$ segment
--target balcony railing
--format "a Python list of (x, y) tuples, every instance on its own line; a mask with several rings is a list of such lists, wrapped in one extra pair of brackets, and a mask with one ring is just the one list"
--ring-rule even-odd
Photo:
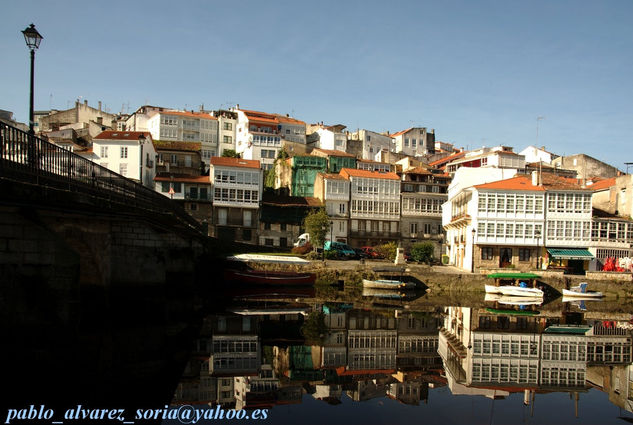
[(371, 237), (394, 238), (400, 238), (400, 232), (382, 231), (375, 231), (357, 230), (353, 230), (349, 232), (351, 237)]
[(136, 182), (56, 145), (11, 126), (0, 123), (0, 176), (14, 179), (24, 182), (76, 192), (84, 193), (118, 203), (159, 213), (171, 214), (184, 224), (200, 232), (200, 226), (198, 222), (179, 205), (157, 192)]

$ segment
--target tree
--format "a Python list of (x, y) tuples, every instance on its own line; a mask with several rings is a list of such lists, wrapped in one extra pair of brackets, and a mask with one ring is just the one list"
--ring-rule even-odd
[(323, 312), (310, 312), (306, 318), (301, 328), (301, 332), (305, 339), (305, 342), (310, 345), (321, 345), (323, 342), (327, 331), (327, 327), (325, 323), (325, 316)]
[(241, 156), (235, 150), (229, 149), (225, 149), (222, 154), (222, 158), (223, 157), (240, 158)]
[(430, 242), (423, 242), (414, 244), (411, 250), (411, 256), (414, 261), (419, 262), (424, 262), (430, 264), (434, 257), (434, 245)]
[(323, 247), (325, 240), (325, 236), (330, 229), (330, 219), (325, 210), (323, 208), (312, 212), (305, 217), (304, 224), (305, 231), (310, 235), (310, 240), (313, 246), (318, 247)]

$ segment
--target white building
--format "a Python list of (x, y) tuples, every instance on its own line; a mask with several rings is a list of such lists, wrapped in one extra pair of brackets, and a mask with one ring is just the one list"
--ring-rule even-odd
[(564, 260), (558, 264), (579, 271), (588, 269), (585, 261), (593, 258), (587, 251), (591, 241), (591, 190), (579, 185), (576, 180), (545, 173), (541, 175), (535, 171), (532, 176), (520, 175), (507, 179), (469, 186), (461, 180), (449, 188), (449, 200), (443, 207), (443, 224), (447, 232), (449, 262), (463, 269), (513, 267), (520, 269), (528, 269), (547, 265), (547, 261)]
[(362, 159), (373, 160), (380, 160), (380, 152), (393, 152), (395, 148), (394, 140), (390, 135), (386, 135), (368, 130), (362, 129), (351, 133), (347, 136), (352, 140), (358, 140), (362, 142)]
[(133, 132), (105, 131), (93, 138), (93, 156), (91, 160), (108, 169), (123, 176), (136, 180), (150, 188), (154, 188), (154, 179), (156, 175), (156, 160), (157, 154), (153, 142), (151, 134), (147, 132)]
[(488, 148), (486, 147), (469, 152), (462, 156), (446, 164), (446, 172), (452, 175), (460, 168), (464, 167), (475, 168), (483, 167), (492, 168), (525, 169), (525, 157), (512, 151), (512, 148), (504, 146), (496, 146), (498, 147)]
[(155, 111), (147, 121), (148, 129), (155, 140), (168, 141), (201, 142), (201, 155), (202, 161), (208, 164), (211, 157), (218, 155), (218, 119), (209, 113), (203, 112), (163, 110), (164, 111)]
[(347, 148), (347, 135), (343, 131), (346, 127), (342, 125), (326, 126), (320, 124), (308, 126), (308, 131), (310, 133), (307, 137), (307, 143), (314, 143), (314, 147), (316, 148), (328, 150), (336, 150), (346, 152)]
[(547, 164), (551, 164), (552, 160), (559, 156), (550, 152), (546, 151), (544, 146), (540, 148), (530, 145), (518, 153), (524, 157), (526, 163), (536, 163), (541, 162)]
[(414, 127), (392, 134), (391, 136), (395, 142), (395, 152), (401, 153), (412, 156), (420, 156), (435, 153), (435, 141), (434, 128), (429, 131), (424, 127)]
[[(332, 223), (331, 235), (334, 241), (346, 243), (348, 242), (349, 223), (350, 181), (339, 174), (330, 174), (318, 173), (315, 180), (314, 191), (314, 196), (322, 201), (325, 205), (326, 211)], [(330, 240), (329, 232), (326, 236), (326, 240)]]
[(373, 246), (393, 240), (398, 240), (400, 236), (399, 230), (400, 220), (400, 179), (395, 173), (343, 168), (339, 174), (350, 181), (350, 225), (349, 236), (352, 246), (359, 247), (368, 245)]
[(241, 159), (237, 158), (212, 157), (210, 163), (210, 177), (212, 185), (213, 201), (213, 236), (223, 239), (256, 244), (258, 239), (256, 233), (259, 220), (258, 215), (260, 203), (262, 199), (263, 181), (259, 161)]
[(262, 168), (266, 170), (272, 167), (282, 146), (282, 139), (305, 145), (306, 141), (305, 122), (286, 116), (236, 108), (231, 111), (237, 112), (236, 146), (236, 151), (241, 154), (243, 159), (257, 160), (261, 162)]
[(223, 110), (214, 111), (214, 115), (218, 118), (218, 145), (217, 156), (222, 156), (225, 150), (236, 150), (236, 131), (238, 119), (238, 115), (236, 112)]

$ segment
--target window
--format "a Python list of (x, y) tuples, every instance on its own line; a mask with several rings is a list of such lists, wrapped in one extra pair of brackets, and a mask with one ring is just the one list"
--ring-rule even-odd
[(530, 261), (531, 254), (531, 250), (527, 248), (519, 248), (519, 261)]
[(413, 234), (417, 234), (417, 230), (418, 228), (417, 223), (410, 223), (410, 232), (413, 236)]
[(264, 230), (271, 230), (271, 223), (269, 222), (264, 222)]
[(120, 157), (123, 158), (127, 158), (128, 156), (128, 148), (126, 147), (121, 147), (120, 150)]
[(493, 258), (493, 248), (491, 247), (482, 247), (481, 250), (481, 259), (484, 260), (492, 260)]
[(340, 203), (339, 206), (339, 213), (341, 214), (345, 214), (345, 203)]
[(285, 231), (287, 230), (287, 226), (286, 223), (281, 223), (280, 226), (280, 231)]
[(251, 227), (252, 225), (252, 211), (248, 210), (244, 210), (243, 213), (243, 225), (246, 227)]
[(189, 190), (189, 197), (192, 199), (197, 199), (198, 197), (198, 188), (196, 187), (190, 187)]
[(409, 140), (410, 139), (406, 138), (404, 140), (404, 145), (405, 147), (409, 147)]
[(273, 246), (273, 242), (274, 242), (272, 238), (265, 238), (265, 245), (268, 246)]
[(223, 143), (230, 144), (232, 143), (232, 136), (224, 135), (223, 138)]
[(227, 223), (227, 216), (228, 210), (226, 209), (218, 209), (217, 212), (218, 212), (217, 223), (219, 225), (226, 225)]
[(169, 192), (170, 187), (170, 183), (168, 182), (161, 182), (161, 192), (165, 193)]
[(190, 205), (190, 209), (191, 211), (195, 211), (199, 208), (197, 208), (197, 204), (195, 203), (191, 203)]
[(123, 163), (119, 165), (119, 174), (121, 174), (123, 176), (127, 176), (127, 164), (125, 163)]
[(106, 146), (101, 146), (100, 149), (100, 157), (103, 158), (107, 158), (108, 156), (108, 147)]
[(223, 125), (223, 130), (231, 130), (233, 129), (232, 124), (233, 123), (228, 122), (224, 122)]

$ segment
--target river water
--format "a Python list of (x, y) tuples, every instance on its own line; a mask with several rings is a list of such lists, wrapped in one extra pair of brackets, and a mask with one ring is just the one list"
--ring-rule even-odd
[(333, 287), (314, 291), (302, 289), (242, 291), (208, 309), (188, 363), (171, 402), (172, 407), (188, 405), (203, 409), (217, 408), (244, 410), (249, 417), (256, 409), (266, 409), (267, 419), (260, 422), (279, 424), (342, 424), (346, 423), (383, 424), (519, 424), (620, 424), (633, 421), (633, 371), (631, 325), (628, 305), (614, 301), (562, 302), (561, 298), (525, 305), (515, 300), (479, 300), (449, 305), (426, 299), (425, 293), (350, 293)]

